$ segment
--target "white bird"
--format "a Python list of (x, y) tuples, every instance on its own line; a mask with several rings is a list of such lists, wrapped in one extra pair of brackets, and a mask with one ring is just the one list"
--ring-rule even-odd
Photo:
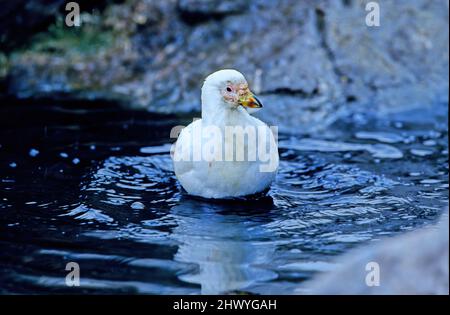
[(202, 110), (201, 119), (196, 120), (183, 129), (172, 149), (175, 173), (182, 186), (189, 194), (206, 198), (225, 198), (246, 196), (266, 191), (275, 178), (279, 162), (278, 149), (273, 132), (265, 123), (249, 114), (259, 109), (263, 106), (249, 89), (246, 79), (241, 73), (235, 70), (225, 69), (213, 73), (206, 78), (201, 91)]

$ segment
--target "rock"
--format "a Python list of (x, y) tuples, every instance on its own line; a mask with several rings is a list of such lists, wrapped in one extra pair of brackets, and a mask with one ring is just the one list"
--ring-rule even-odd
[(3, 50), (8, 50), (21, 45), (25, 43), (32, 35), (38, 31), (44, 31), (50, 23), (52, 23), (61, 6), (66, 1), (60, 0), (43, 0), (39, 1), (17, 0), (15, 1), (9, 1), (1, 3), (0, 16), (0, 44)]
[(32, 42), (29, 49), (10, 54), (7, 61), (6, 94), (17, 97), (55, 97), (114, 100), (126, 106), (162, 113), (181, 113), (200, 112), (200, 90), (204, 77), (220, 68), (236, 68), (245, 74), (250, 84), (260, 95), (266, 108), (257, 114), (271, 124), (276, 124), (285, 132), (300, 133), (323, 128), (344, 115), (358, 111), (382, 113), (439, 102), (448, 102), (448, 2), (444, 0), (385, 1), (381, 2), (381, 27), (368, 27), (365, 23), (365, 1), (255, 1), (171, 0), (167, 1), (131, 0), (124, 3), (109, 3), (102, 13), (90, 15), (79, 30), (71, 30), (56, 23), (51, 31)]
[(347, 81), (343, 86), (347, 98), (353, 95), (359, 107), (365, 109), (373, 105), (379, 111), (394, 111), (400, 107), (422, 106), (439, 101), (448, 102), (448, 52), (449, 48), (448, 35), (448, 15), (448, 1), (434, 1), (422, 0), (402, 2), (396, 1), (380, 1), (380, 27), (368, 27), (363, 22), (367, 13), (364, 9), (367, 1), (357, 0), (349, 7), (335, 1), (335, 7), (325, 9), (323, 34), (325, 38), (324, 45), (333, 61), (336, 71)]
[(248, 7), (248, 1), (244, 0), (178, 0), (177, 7), (182, 17), (185, 21), (190, 23), (195, 24), (211, 19), (218, 19), (222, 18), (227, 15), (243, 13)]
[[(49, 25), (54, 22), (57, 16), (66, 13), (65, 8), (65, 4), (71, 1), (57, 0), (16, 0), (2, 3), (0, 10), (0, 42), (2, 49), (8, 51), (26, 44), (36, 33), (46, 31)], [(76, 1), (80, 6), (81, 13), (94, 9), (101, 10), (110, 3), (114, 2), (114, 0), (99, 0), (81, 1)]]
[[(318, 276), (311, 281), (307, 282), (299, 289), (299, 293), (306, 292), (314, 294), (402, 294), (449, 294), (449, 222), (447, 210), (438, 226), (428, 227), (389, 239), (384, 239), (375, 245), (371, 245), (351, 251), (339, 259), (339, 266), (336, 270)], [(369, 265), (369, 270), (365, 269), (368, 263), (378, 263), (379, 271), (379, 285), (369, 286), (365, 283), (369, 272), (375, 271), (374, 265)], [(376, 284), (376, 278), (369, 276), (369, 283)]]

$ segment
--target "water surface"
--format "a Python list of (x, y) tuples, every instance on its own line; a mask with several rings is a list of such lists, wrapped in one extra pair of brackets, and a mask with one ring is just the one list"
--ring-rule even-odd
[[(357, 245), (366, 244), (434, 222), (448, 201), (448, 146), (446, 105), (439, 105), (382, 116), (348, 115), (323, 132), (303, 135), (280, 134), (281, 165), (276, 181), (266, 198), (244, 202), (213, 202), (191, 198), (183, 193), (172, 172), (169, 132), (173, 126), (187, 123), (186, 118), (154, 115), (117, 109), (107, 104), (36, 104), (32, 101), (6, 104), (0, 109), (0, 252), (0, 293), (133, 293), (170, 294), (223, 293), (290, 294), (304, 281), (316, 273), (334, 269), (333, 258)], [(81, 287), (65, 286), (65, 265), (72, 260), (81, 267)]]

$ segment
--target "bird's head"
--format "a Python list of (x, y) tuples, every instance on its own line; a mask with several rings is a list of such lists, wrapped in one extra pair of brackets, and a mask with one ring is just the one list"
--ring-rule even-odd
[(262, 104), (250, 90), (247, 82), (244, 76), (238, 71), (230, 69), (224, 69), (213, 73), (206, 78), (202, 90), (202, 98), (203, 104), (206, 100), (205, 97), (211, 97), (215, 99), (219, 98), (221, 106), (225, 106), (230, 109), (234, 109), (241, 106), (251, 113), (256, 111), (262, 108)]

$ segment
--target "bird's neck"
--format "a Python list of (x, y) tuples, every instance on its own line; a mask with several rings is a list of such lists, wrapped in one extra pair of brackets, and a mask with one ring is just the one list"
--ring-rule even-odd
[(202, 100), (202, 120), (203, 124), (208, 125), (227, 126), (238, 125), (242, 124), (242, 120), (249, 115), (245, 109), (241, 107), (232, 108), (230, 105), (225, 103), (222, 96), (217, 90), (208, 89), (207, 87), (202, 90), (201, 102)]

